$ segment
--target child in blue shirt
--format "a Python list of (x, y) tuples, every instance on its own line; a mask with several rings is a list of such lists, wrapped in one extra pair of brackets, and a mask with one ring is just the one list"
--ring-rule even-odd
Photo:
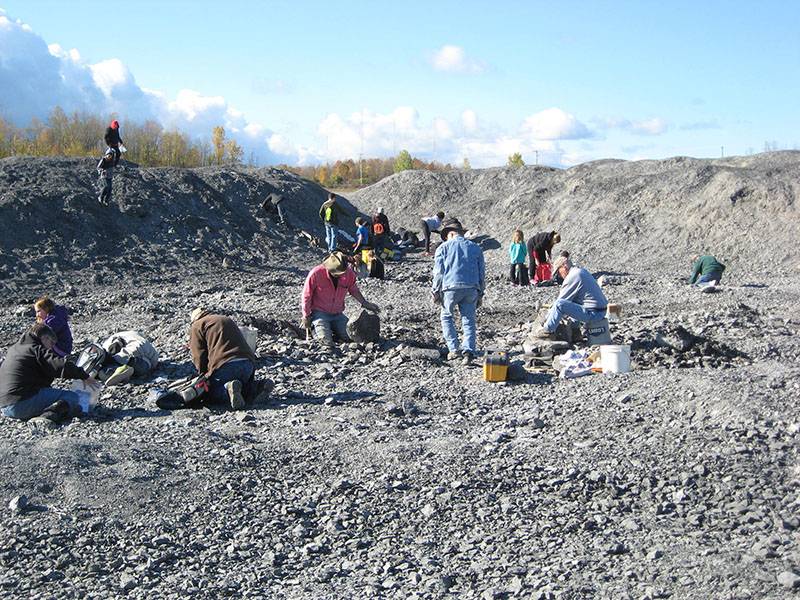
[(511, 264), (510, 269), (510, 279), (513, 284), (527, 286), (529, 283), (527, 268), (525, 262), (528, 254), (523, 232), (519, 228), (513, 231), (512, 242), (509, 248), (509, 255)]
[(355, 222), (357, 226), (356, 235), (356, 240), (353, 249), (354, 252), (367, 247), (369, 243), (369, 229), (366, 220), (360, 217), (358, 217)]

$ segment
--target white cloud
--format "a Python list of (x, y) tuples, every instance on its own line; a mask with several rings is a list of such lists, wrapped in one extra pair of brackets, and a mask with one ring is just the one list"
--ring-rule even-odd
[(462, 47), (454, 45), (444, 45), (432, 54), (430, 61), (434, 69), (445, 72), (464, 73), (468, 73), (473, 74), (483, 72), (486, 66), (480, 61), (474, 60), (467, 57), (465, 51)]
[(477, 114), (472, 109), (467, 109), (462, 112), (461, 118), (463, 127), (465, 131), (470, 133), (474, 132), (478, 130), (478, 121)]
[(580, 139), (591, 137), (591, 132), (586, 126), (572, 115), (558, 108), (549, 108), (526, 118), (523, 125), (523, 130), (529, 133), (534, 140), (557, 140)]
[(93, 64), (83, 61), (77, 49), (65, 50), (57, 43), (48, 44), (21, 21), (12, 21), (0, 8), (0, 116), (19, 125), (27, 125), (33, 117), (45, 119), (57, 105), (68, 113), (77, 111), (103, 115), (118, 114), (124, 131), (125, 120), (155, 119), (167, 127), (176, 127), (197, 138), (208, 138), (214, 125), (224, 125), (227, 133), (241, 144), (247, 157), (251, 154), (263, 162), (295, 162), (298, 155), (286, 155), (271, 148), (289, 149), (290, 143), (271, 144), (272, 131), (263, 125), (249, 122), (241, 112), (230, 106), (223, 96), (205, 96), (193, 90), (181, 90), (172, 101), (161, 92), (139, 86), (130, 70), (120, 59), (112, 57)]

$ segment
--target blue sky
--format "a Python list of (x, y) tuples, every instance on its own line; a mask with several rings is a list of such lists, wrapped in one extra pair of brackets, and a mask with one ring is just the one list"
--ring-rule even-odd
[[(125, 2), (0, 0), (7, 22), (0, 32), (0, 116), (19, 121), (58, 102), (66, 108), (118, 112), (123, 120), (151, 117), (202, 136), (218, 121), (263, 160), (310, 163), (345, 157), (389, 155), (405, 148), (419, 156), (458, 163), (466, 156), (474, 166), (502, 165), (509, 153), (520, 151), (526, 161), (565, 166), (599, 158), (639, 159), (683, 155), (706, 157), (762, 151), (766, 141), (784, 148), (800, 147), (798, 99), (800, 95), (800, 1), (613, 2), (275, 2), (133, 1)], [(45, 79), (60, 74), (59, 87)]]

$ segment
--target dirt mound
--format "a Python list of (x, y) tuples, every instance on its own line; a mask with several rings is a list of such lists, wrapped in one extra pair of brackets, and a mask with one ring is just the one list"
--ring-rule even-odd
[[(0, 277), (7, 278), (23, 273), (46, 272), (59, 269), (75, 269), (106, 262), (142, 269), (185, 264), (187, 260), (232, 258), (235, 263), (258, 263), (273, 252), (291, 248), (300, 230), (318, 227), (318, 207), (326, 197), (325, 189), (278, 168), (236, 169), (212, 167), (196, 169), (158, 168), (146, 169), (124, 162), (115, 174), (113, 199), (110, 207), (98, 204), (94, 161), (87, 159), (13, 157), (0, 161)], [(289, 227), (280, 227), (262, 211), (261, 203), (272, 191), (284, 195)], [(308, 240), (297, 240), (303, 246)]]
[(553, 229), (562, 232), (562, 247), (574, 252), (580, 261), (591, 261), (595, 268), (678, 270), (683, 273), (693, 252), (709, 251), (742, 273), (778, 272), (781, 267), (797, 267), (800, 218), (796, 201), (800, 188), (800, 152), (789, 151), (713, 160), (682, 157), (634, 162), (614, 160), (595, 161), (564, 170), (535, 166), (447, 172), (404, 171), (350, 196), (364, 211), (383, 206), (396, 225), (419, 229), (419, 219), (440, 210), (457, 216), (473, 231), (493, 234), (505, 247), (514, 227), (521, 227), (526, 234)]

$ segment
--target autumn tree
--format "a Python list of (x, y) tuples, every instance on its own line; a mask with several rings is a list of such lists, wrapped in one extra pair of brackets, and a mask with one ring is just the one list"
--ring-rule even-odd
[(521, 154), (518, 152), (516, 152), (508, 157), (508, 166), (513, 167), (521, 167), (525, 165), (524, 161)]
[(412, 156), (407, 150), (402, 149), (396, 158), (394, 164), (394, 172), (397, 173), (414, 168)]
[(214, 161), (216, 165), (222, 165), (225, 153), (225, 129), (221, 126), (215, 126), (212, 131), (212, 143), (214, 151)]

